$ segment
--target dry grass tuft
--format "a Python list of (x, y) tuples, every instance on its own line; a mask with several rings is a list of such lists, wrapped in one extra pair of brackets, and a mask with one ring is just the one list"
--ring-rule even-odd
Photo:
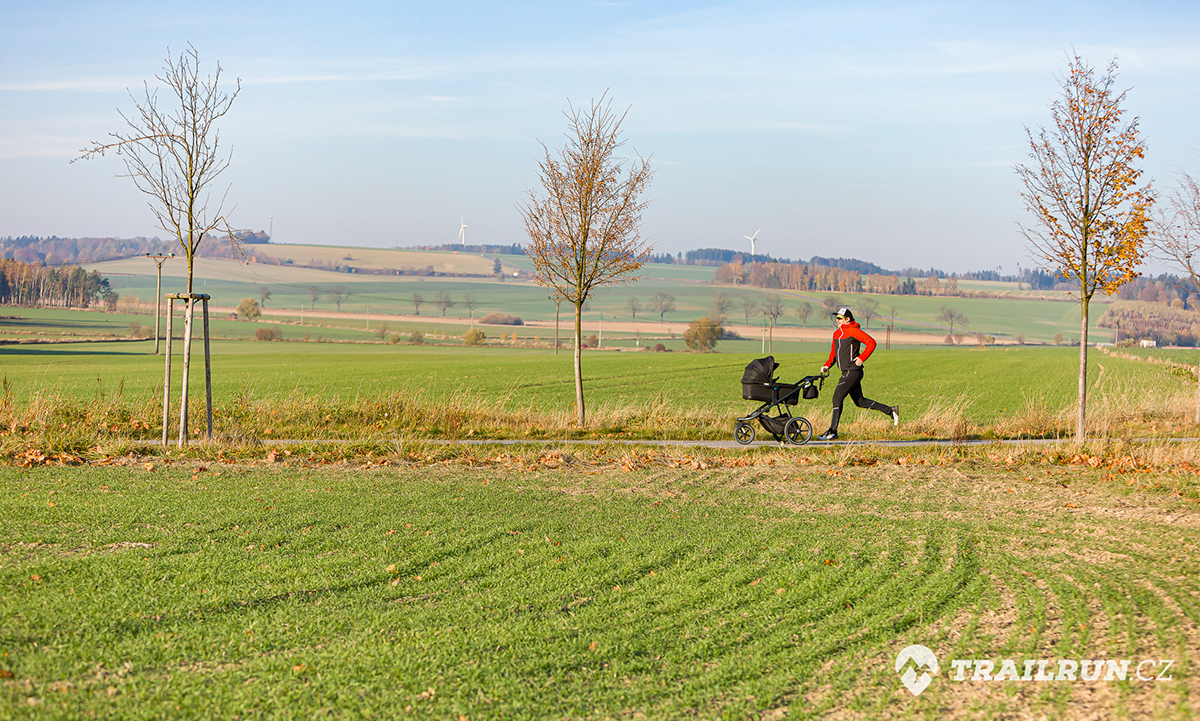
[(952, 399), (934, 399), (922, 415), (904, 423), (905, 432), (922, 437), (939, 438), (949, 438), (953, 440), (964, 440), (973, 435), (978, 435), (981, 429), (971, 421), (968, 413), (973, 402), (964, 394)]

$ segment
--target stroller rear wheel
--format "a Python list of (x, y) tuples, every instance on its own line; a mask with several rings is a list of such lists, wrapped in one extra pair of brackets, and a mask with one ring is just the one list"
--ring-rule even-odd
[(735, 426), (734, 433), (735, 439), (739, 444), (746, 445), (750, 444), (755, 439), (755, 431), (753, 427), (746, 423), (739, 423)]
[(802, 445), (808, 442), (812, 436), (812, 425), (807, 419), (797, 416), (788, 420), (784, 428), (784, 437), (791, 443), (797, 445)]

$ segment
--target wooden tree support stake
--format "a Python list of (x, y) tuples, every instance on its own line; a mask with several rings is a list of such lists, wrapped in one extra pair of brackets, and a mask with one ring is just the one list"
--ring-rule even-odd
[(185, 301), (185, 312), (180, 419), (177, 447), (181, 448), (188, 442), (188, 395), (191, 343), (195, 304), (197, 300), (202, 301), (203, 313), (207, 424), (207, 439), (212, 440), (211, 359), (210, 351), (208, 307), (209, 295), (203, 294), (174, 293), (167, 295), (169, 311), (168, 315), (164, 386), (162, 445), (168, 444), (169, 401), (173, 316), (174, 300)]

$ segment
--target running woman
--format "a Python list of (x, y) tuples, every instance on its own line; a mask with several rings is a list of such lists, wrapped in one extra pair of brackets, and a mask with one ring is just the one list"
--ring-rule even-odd
[(834, 333), (829, 358), (821, 370), (823, 375), (836, 363), (842, 374), (833, 394), (831, 423), (829, 429), (817, 438), (828, 441), (837, 439), (839, 423), (845, 397), (849, 395), (857, 406), (869, 410), (877, 410), (891, 417), (894, 427), (899, 423), (899, 407), (886, 405), (864, 397), (861, 388), (864, 364), (876, 347), (874, 339), (862, 330), (849, 308), (843, 307), (838, 310), (835, 316), (837, 327)]

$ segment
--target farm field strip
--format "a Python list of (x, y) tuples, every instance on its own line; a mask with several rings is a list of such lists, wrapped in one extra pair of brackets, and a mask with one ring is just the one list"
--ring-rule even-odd
[[(971, 319), (963, 330), (1013, 339), (1022, 334), (1030, 341), (1050, 342), (1056, 332), (1070, 338), (1078, 334), (1078, 305), (1065, 299), (1024, 298), (1011, 288), (1005, 288), (1006, 298), (900, 296), (711, 285), (713, 268), (650, 264), (642, 278), (630, 285), (603, 289), (593, 299), (585, 320), (594, 327), (601, 316), (612, 321), (629, 319), (628, 300), (638, 297), (648, 318), (654, 314), (647, 306), (650, 295), (660, 291), (674, 296), (676, 309), (667, 320), (681, 327), (697, 317), (712, 313), (712, 298), (718, 293), (729, 295), (735, 304), (728, 317), (739, 319), (742, 300), (754, 301), (759, 309), (767, 298), (783, 298), (787, 310), (777, 324), (791, 329), (803, 325), (794, 310), (804, 301), (815, 307), (812, 322), (819, 327), (823, 301), (830, 298), (856, 307), (863, 301), (879, 302), (879, 318), (891, 318), (893, 306), (900, 329), (928, 334), (934, 343), (947, 333), (937, 318), (943, 305), (953, 307)], [(352, 292), (342, 309), (362, 314), (369, 304), (375, 312), (408, 315), (412, 293), (422, 293), (428, 309), (436, 292), (448, 292), (457, 304), (452, 314), (465, 315), (461, 297), (469, 291), (477, 296), (480, 314), (493, 311), (515, 314), (528, 320), (549, 320), (554, 318), (554, 305), (547, 300), (545, 290), (529, 281), (499, 281), (494, 278), (457, 278), (446, 276), (383, 276), (256, 264), (238, 265), (235, 261), (199, 259), (197, 269), (198, 291), (210, 293), (219, 306), (233, 308), (242, 297), (258, 298), (263, 287), (273, 293), (268, 307), (292, 313), (300, 306), (310, 307), (308, 288), (314, 285), (324, 291), (342, 285)], [(466, 254), (335, 247), (311, 248), (265, 245), (255, 250), (272, 253), (314, 253), (333, 263), (354, 264), (343, 256), (381, 258), (384, 264), (410, 256), (419, 267), (431, 265), (447, 272), (461, 271), (464, 263), (474, 272), (490, 272), (490, 260)], [(145, 259), (127, 259), (88, 266), (123, 274), (110, 277), (114, 288), (124, 296), (153, 297), (154, 270)], [(1108, 339), (1112, 333), (1097, 326), (1106, 303), (1098, 298), (1092, 313), (1092, 339)], [(511, 267), (531, 268), (528, 259), (521, 256), (499, 256)], [(998, 284), (965, 284), (962, 288), (998, 289)], [(334, 307), (324, 294), (317, 303), (323, 311)], [(169, 269), (169, 277), (177, 283), (181, 267)], [(375, 268), (376, 259), (366, 264)]]
[[(747, 718), (769, 713), (815, 719), (836, 711), (921, 717), (954, 709), (987, 719), (1030, 714), (1059, 718), (1103, 710), (1134, 715), (1155, 705), (1188, 719), (1196, 715), (1200, 575), (1195, 504), (1105, 481), (1103, 467), (1042, 465), (1023, 455), (1015, 468), (966, 457), (944, 465), (841, 465), (834, 454), (805, 459), (760, 454), (745, 468), (724, 468), (677, 455), (678, 468), (646, 463), (635, 456), (576, 456), (566, 449), (495, 458), (489, 468), (326, 468), (294, 459), (273, 470), (184, 459), (160, 467), (0, 469), (0, 490), (14, 502), (0, 514), (0, 607), (5, 617), (0, 704), (19, 715), (69, 719), (93, 713), (126, 717), (303, 713), (536, 718), (699, 715)], [(899, 648), (923, 642), (943, 658), (1175, 658), (1172, 682), (998, 684), (953, 682), (947, 665), (919, 698), (905, 692), (891, 666)]]

